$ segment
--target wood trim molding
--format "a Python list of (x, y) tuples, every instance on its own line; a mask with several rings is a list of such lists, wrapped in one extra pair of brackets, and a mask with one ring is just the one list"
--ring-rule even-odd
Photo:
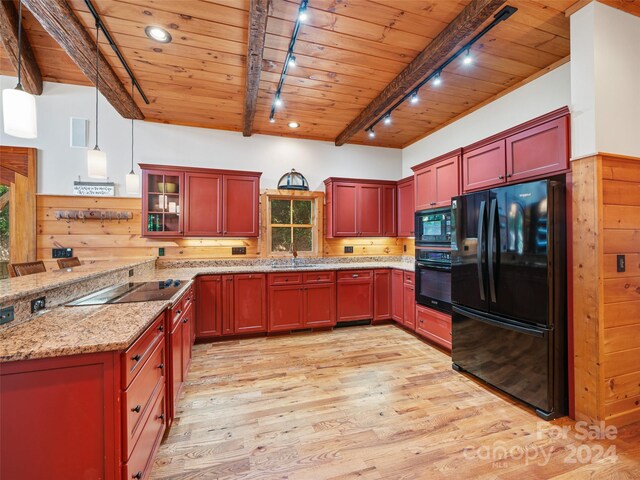
[[(18, 17), (18, 12), (13, 1), (2, 1), (0, 4), (0, 36), (3, 46), (12, 65), (17, 73), (18, 65), (18, 24), (20, 20)], [(42, 94), (43, 88), (42, 76), (29, 41), (27, 35), (26, 31), (23, 27), (21, 34), (21, 82), (25, 91), (34, 95), (38, 95)]]
[(412, 171), (416, 172), (416, 171), (420, 170), (425, 167), (438, 162), (452, 157), (457, 156), (461, 157), (463, 152), (461, 147), (451, 151), (434, 158), (428, 160), (417, 165), (411, 167)]
[[(95, 41), (85, 29), (68, 4), (65, 0), (21, 0), (37, 20), (70, 57), (88, 79), (96, 85), (95, 58), (96, 54)], [(126, 119), (145, 119), (143, 114), (119, 79), (105, 57), (100, 53), (99, 75), (100, 81), (99, 90), (119, 114)]]
[(357, 133), (365, 128), (381, 115), (419, 81), (436, 68), (449, 57), (460, 44), (469, 38), (471, 34), (493, 15), (507, 0), (472, 0), (452, 22), (443, 29), (431, 43), (388, 84), (381, 93), (368, 104), (365, 108), (338, 136), (335, 141), (335, 146), (341, 146)]
[(331, 182), (345, 182), (361, 184), (370, 184), (391, 185), (396, 185), (398, 181), (384, 180), (365, 179), (359, 178), (352, 178), (334, 177), (330, 177), (324, 180), (325, 185)]
[(206, 173), (213, 174), (239, 175), (256, 176), (261, 176), (263, 172), (236, 170), (214, 169), (202, 167), (188, 167), (182, 166), (162, 165), (139, 163), (139, 167), (144, 170), (164, 170), (174, 172)]
[(259, 90), (259, 85), (262, 68), (263, 55), (266, 35), (266, 27), (270, 2), (269, 0), (250, 0), (248, 40), (246, 62), (246, 67), (245, 98), (243, 116), (243, 136), (247, 137), (252, 135), (253, 122), (256, 112), (256, 108)]

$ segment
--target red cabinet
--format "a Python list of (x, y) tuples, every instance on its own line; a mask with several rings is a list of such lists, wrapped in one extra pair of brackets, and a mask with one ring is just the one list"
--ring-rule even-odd
[(414, 237), (415, 221), (414, 217), (415, 211), (415, 202), (414, 181), (414, 177), (412, 176), (399, 181), (397, 187), (397, 237)]
[(506, 181), (505, 148), (505, 140), (503, 139), (475, 149), (463, 152), (463, 189), (465, 192), (487, 188), (505, 183)]
[(222, 305), (220, 318), (221, 326), (221, 335), (231, 335), (235, 333), (235, 322), (234, 320), (235, 316), (234, 279), (234, 275), (222, 275), (222, 299), (221, 303)]
[(184, 215), (184, 236), (219, 236), (223, 235), (222, 224), (222, 175), (205, 173), (187, 172), (185, 176)]
[(451, 316), (441, 312), (420, 305), (416, 305), (416, 332), (422, 336), (451, 351)]
[(404, 324), (404, 295), (403, 290), (404, 286), (403, 277), (403, 271), (395, 269), (393, 269), (391, 273), (391, 290), (392, 296), (391, 309), (392, 319), (401, 324)]
[[(246, 237), (257, 237), (259, 233), (259, 175), (224, 175), (223, 180), (223, 236)], [(209, 207), (206, 204), (199, 207), (205, 209)]]
[(192, 352), (192, 343), (191, 339), (192, 337), (192, 324), (194, 323), (193, 312), (194, 311), (191, 305), (186, 311), (181, 319), (182, 333), (182, 381), (184, 382), (191, 364)]
[(463, 178), (463, 190), (466, 192), (494, 187), (509, 183), (539, 178), (565, 171), (569, 168), (569, 116), (565, 108), (521, 125), (464, 149), (462, 170)]
[(414, 274), (409, 272), (404, 272), (403, 299), (403, 322), (406, 327), (412, 330), (416, 329), (415, 320), (415, 305), (416, 307), (415, 297)]
[(156, 165), (141, 164), (143, 179), (142, 203), (143, 223), (142, 234), (146, 237), (171, 237), (175, 238), (187, 236), (206, 237), (224, 236), (235, 237), (257, 237), (259, 233), (259, 184), (261, 173), (186, 167), (167, 167)]
[(339, 322), (360, 320), (373, 318), (373, 270), (355, 270), (353, 271), (339, 271), (337, 281), (337, 321)]
[(233, 296), (233, 317), (234, 333), (239, 334), (259, 332), (267, 332), (267, 295), (266, 274), (241, 274), (234, 275)]
[(222, 334), (222, 279), (221, 275), (207, 275), (197, 277), (196, 282), (196, 293), (198, 300), (196, 303), (196, 337), (201, 338), (216, 337)]
[(534, 127), (512, 136), (506, 138), (506, 177), (508, 182), (515, 182), (564, 170), (569, 167), (568, 116), (559, 118)]
[(392, 315), (391, 296), (391, 270), (388, 269), (374, 270), (374, 311), (373, 320), (376, 321), (390, 319)]
[(446, 206), (450, 205), (452, 197), (459, 195), (460, 191), (459, 187), (460, 155), (460, 151), (457, 150), (448, 154), (413, 167), (414, 172), (415, 192), (415, 210), (421, 210)]
[(326, 226), (325, 233), (327, 237), (382, 236), (395, 236), (397, 227), (396, 212), (396, 182), (382, 181), (369, 181), (353, 179), (340, 179), (330, 178), (325, 180), (326, 194)]
[(308, 272), (303, 275), (295, 273), (269, 274), (269, 331), (285, 331), (306, 328), (312, 328), (325, 327), (334, 325), (336, 320), (335, 309), (335, 277), (334, 272)]

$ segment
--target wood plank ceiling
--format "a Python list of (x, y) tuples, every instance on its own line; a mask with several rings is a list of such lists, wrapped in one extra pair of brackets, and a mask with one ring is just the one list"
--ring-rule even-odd
[[(470, 0), (309, 0), (309, 20), (302, 27), (294, 51), (297, 63), (286, 78), (282, 95), (284, 106), (278, 110), (275, 123), (269, 123), (269, 113), (299, 6), (297, 1), (272, 0), (268, 21), (261, 80), (253, 132), (333, 141), (346, 126), (468, 4)], [(249, 0), (94, 0), (95, 6), (151, 102), (148, 106), (137, 96), (137, 102), (147, 120), (168, 123), (238, 131), (242, 131)], [(456, 117), (567, 57), (569, 53), (569, 20), (564, 13), (576, 0), (511, 0), (507, 2), (519, 11), (484, 37), (473, 49), (474, 64), (468, 67), (456, 62), (445, 70), (442, 86), (422, 89), (418, 105), (403, 105), (394, 113), (392, 125), (377, 127), (375, 139), (369, 139), (363, 130), (349, 142), (399, 148), (409, 144)], [(25, 12), (26, 31), (45, 80), (84, 85), (90, 84), (68, 57), (29, 14)], [(168, 44), (155, 43), (144, 35), (146, 25), (160, 25), (171, 32), (174, 40)], [(94, 31), (94, 22), (83, 0), (67, 0), (81, 21), (90, 30)], [(107, 43), (100, 48), (124, 84), (130, 85), (129, 78)], [(15, 74), (2, 50), (0, 73)], [(287, 126), (287, 121), (298, 121), (301, 127), (294, 130)]]

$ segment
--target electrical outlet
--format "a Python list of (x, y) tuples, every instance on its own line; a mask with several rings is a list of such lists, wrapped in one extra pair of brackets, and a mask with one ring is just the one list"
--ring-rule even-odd
[(353, 253), (354, 251), (354, 247), (352, 246), (345, 246), (344, 249), (344, 253)]
[(73, 249), (71, 248), (55, 248), (53, 249), (52, 250), (52, 258), (56, 259), (59, 258), (69, 258), (73, 257)]
[(128, 272), (129, 277), (133, 277), (134, 273), (134, 270), (133, 269), (129, 269), (129, 274)]
[(158, 255), (160, 256), (164, 256), (165, 254), (165, 249), (164, 247), (160, 247), (158, 250)]
[(246, 255), (246, 247), (232, 247), (232, 255)]
[(31, 313), (35, 313), (44, 309), (45, 309), (46, 305), (46, 297), (43, 296), (35, 299), (31, 301)]
[(407, 252), (407, 245), (405, 245), (407, 244), (403, 245), (403, 251), (406, 252)]
[(617, 272), (621, 273), (626, 271), (626, 259), (625, 255), (617, 255)]
[(5, 307), (1, 309), (0, 310), (0, 325), (10, 322), (14, 320), (14, 306), (8, 306), (10, 307)]

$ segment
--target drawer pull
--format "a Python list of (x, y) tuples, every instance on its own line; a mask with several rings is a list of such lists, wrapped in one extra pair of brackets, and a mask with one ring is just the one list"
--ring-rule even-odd
[(186, 300), (187, 302), (191, 301), (191, 297), (188, 297)]
[(178, 309), (176, 313), (179, 315), (183, 312), (182, 311), (181, 309)]
[(165, 414), (163, 413), (159, 415), (158, 414), (157, 419), (163, 420), (163, 422), (165, 418)]
[(131, 412), (139, 413), (141, 410), (141, 405), (139, 404), (135, 406), (135, 407), (131, 409), (133, 411)]
[(162, 363), (158, 365), (158, 368), (162, 370), (163, 370), (165, 365), (163, 364), (165, 363)]
[(184, 324), (185, 322), (185, 324), (190, 320), (187, 318), (186, 317), (183, 321)]
[(353, 273), (352, 278), (357, 278), (360, 276), (358, 274), (354, 274)]
[(141, 359), (141, 355), (139, 354), (137, 354), (132, 357), (132, 360), (137, 362)]
[(142, 471), (138, 471), (137, 473), (132, 476), (132, 478), (139, 480), (142, 478), (143, 474), (143, 472)]
[(163, 332), (163, 325), (161, 325), (158, 327), (158, 331)]

